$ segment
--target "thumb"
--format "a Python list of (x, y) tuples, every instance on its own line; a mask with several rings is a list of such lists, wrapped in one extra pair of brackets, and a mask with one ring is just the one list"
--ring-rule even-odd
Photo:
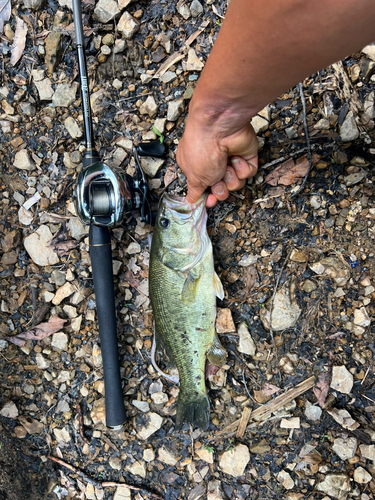
[(203, 194), (205, 192), (205, 188), (200, 187), (196, 186), (192, 186), (192, 185), (188, 183), (188, 190), (186, 198), (186, 201), (191, 204), (195, 204)]

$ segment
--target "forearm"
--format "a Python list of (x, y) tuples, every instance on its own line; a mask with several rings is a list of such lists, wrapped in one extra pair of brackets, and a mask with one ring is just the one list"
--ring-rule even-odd
[(203, 126), (219, 121), (225, 122), (224, 128), (228, 134), (227, 121), (236, 115), (237, 127), (240, 120), (246, 121), (279, 95), (314, 72), (358, 50), (375, 39), (375, 0), (283, 0), (231, 0), (223, 25), (197, 85), (189, 110), (196, 118), (201, 117)]

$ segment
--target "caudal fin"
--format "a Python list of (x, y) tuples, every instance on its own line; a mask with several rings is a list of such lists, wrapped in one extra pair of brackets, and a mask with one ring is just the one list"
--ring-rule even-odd
[(193, 427), (197, 427), (203, 430), (207, 429), (209, 424), (210, 410), (210, 404), (207, 395), (203, 394), (198, 395), (194, 400), (187, 399), (180, 393), (177, 406), (176, 423), (176, 429), (180, 430), (185, 423), (191, 424)]

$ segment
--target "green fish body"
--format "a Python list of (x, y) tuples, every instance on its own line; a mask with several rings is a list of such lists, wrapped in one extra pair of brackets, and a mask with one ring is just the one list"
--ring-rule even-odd
[(180, 388), (175, 427), (180, 428), (185, 422), (204, 429), (208, 427), (210, 407), (205, 384), (205, 369), (206, 357), (212, 363), (220, 366), (227, 355), (219, 340), (215, 330), (216, 308), (216, 296), (223, 298), (223, 289), (220, 281), (214, 270), (212, 247), (206, 228), (207, 217), (204, 196), (194, 205), (187, 203), (184, 198), (174, 197), (165, 194), (160, 202), (151, 244), (149, 277), (150, 297), (154, 313), (156, 341), (162, 344), (175, 363), (179, 372)]

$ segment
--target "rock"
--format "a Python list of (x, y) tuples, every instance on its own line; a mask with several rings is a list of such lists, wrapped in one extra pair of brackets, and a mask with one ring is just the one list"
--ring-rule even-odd
[(51, 31), (48, 35), (45, 41), (45, 63), (47, 71), (47, 74), (51, 75), (55, 70), (56, 66), (59, 64), (62, 54), (62, 45), (61, 43), (62, 35), (56, 31)]
[(129, 40), (133, 38), (134, 34), (138, 31), (139, 27), (139, 26), (135, 19), (126, 11), (121, 17), (119, 21), (118, 26), (117, 28), (120, 33), (122, 33), (125, 38)]
[(184, 101), (182, 98), (174, 101), (170, 101), (168, 104), (167, 116), (167, 120), (171, 122), (175, 122), (179, 117), (183, 111), (184, 107)]
[(297, 131), (294, 126), (290, 126), (292, 127), (287, 127), (285, 130), (285, 132), (288, 138), (292, 140), (292, 139), (296, 139), (298, 138), (298, 134)]
[(280, 428), (293, 429), (299, 429), (300, 427), (300, 418), (298, 417), (295, 417), (291, 418), (284, 418), (282, 419), (280, 424)]
[(15, 404), (11, 401), (8, 401), (10, 402), (5, 403), (0, 412), (0, 415), (6, 418), (15, 419), (17, 418), (18, 414), (18, 410)]
[(148, 96), (146, 100), (140, 107), (140, 113), (142, 114), (146, 114), (152, 117), (156, 115), (158, 110), (158, 107), (153, 96)]
[(177, 75), (175, 74), (177, 73), (170, 71), (168, 71), (158, 78), (164, 83), (169, 83), (175, 79)]
[(205, 500), (223, 500), (228, 497), (224, 494), (224, 493), (221, 486), (221, 482), (218, 480), (212, 480), (208, 482), (207, 493), (207, 499)]
[(16, 437), (20, 439), (24, 439), (26, 437), (27, 433), (26, 429), (24, 427), (20, 426), (16, 426), (14, 429), (14, 431), (16, 435)]
[(353, 477), (355, 482), (361, 484), (365, 484), (369, 483), (372, 479), (372, 476), (361, 466), (355, 469)]
[(353, 375), (349, 372), (345, 366), (334, 366), (332, 370), (332, 377), (330, 386), (331, 388), (340, 392), (344, 394), (349, 394), (352, 389), (354, 381)]
[(349, 111), (339, 129), (339, 133), (341, 138), (341, 141), (346, 142), (353, 141), (359, 137), (359, 131), (352, 111)]
[(104, 398), (100, 398), (94, 402), (92, 410), (90, 414), (92, 420), (94, 424), (94, 425), (100, 423), (105, 424), (105, 400)]
[(347, 410), (342, 409), (338, 410), (337, 408), (333, 408), (331, 409), (327, 409), (327, 412), (333, 417), (335, 421), (341, 425), (344, 429), (347, 429), (352, 431), (356, 429), (360, 426), (360, 424), (354, 420), (352, 418), (350, 414)]
[(132, 464), (127, 466), (126, 469), (129, 472), (134, 475), (137, 475), (143, 478), (146, 478), (146, 468), (144, 463), (137, 461), (136, 461)]
[(303, 284), (302, 286), (302, 290), (306, 292), (306, 293), (310, 293), (315, 290), (316, 290), (317, 286), (314, 282), (310, 280), (306, 280)]
[(68, 338), (68, 337), (65, 333), (61, 332), (57, 332), (53, 334), (52, 339), (51, 346), (58, 350), (65, 351), (67, 350)]
[(141, 411), (141, 412), (146, 413), (150, 411), (150, 407), (148, 402), (144, 401), (133, 400), (132, 402), (133, 406), (134, 406)]
[(77, 240), (81, 240), (84, 237), (89, 233), (89, 226), (84, 224), (80, 221), (78, 217), (71, 217), (67, 225), (70, 231), (71, 237)]
[(328, 119), (324, 118), (322, 118), (314, 125), (314, 129), (317, 130), (329, 130), (330, 126), (330, 123)]
[(308, 260), (308, 258), (306, 254), (301, 250), (299, 250), (295, 248), (292, 249), (290, 256), (290, 260), (299, 263), (306, 263)]
[(196, 17), (200, 15), (203, 11), (203, 7), (201, 3), (197, 0), (193, 0), (190, 6), (190, 12), (192, 16), (192, 17)]
[(52, 237), (50, 230), (47, 225), (43, 225), (38, 228), (38, 230), (25, 238), (24, 243), (25, 249), (35, 264), (42, 266), (53, 265), (59, 263), (59, 257), (48, 245)]
[(159, 449), (157, 459), (162, 462), (172, 466), (175, 466), (177, 462), (176, 458), (163, 446)]
[(116, 1), (112, 0), (99, 0), (94, 10), (94, 17), (100, 22), (105, 24), (111, 21), (119, 14), (120, 14), (120, 10)]
[(178, 2), (177, 5), (177, 12), (186, 20), (190, 18), (191, 13), (189, 7), (187, 6), (185, 2)]
[(231, 310), (227, 308), (217, 308), (216, 325), (216, 332), (220, 334), (225, 333), (235, 332), (236, 330), (233, 320)]
[(128, 488), (124, 486), (118, 486), (113, 497), (113, 500), (131, 500), (131, 490)]
[(75, 288), (71, 283), (67, 282), (64, 285), (58, 289), (52, 301), (53, 305), (59, 305), (65, 298), (70, 296), (71, 295), (75, 292)]
[(127, 254), (132, 255), (137, 254), (141, 252), (141, 246), (136, 242), (131, 242), (126, 250)]
[(354, 321), (353, 321), (355, 325), (363, 327), (367, 327), (371, 325), (371, 320), (369, 316), (365, 307), (360, 307), (362, 308), (356, 309), (354, 311)]
[(8, 343), (6, 340), (0, 339), (0, 351), (5, 350), (6, 350), (9, 344)]
[(145, 424), (143, 419), (142, 421), (142, 425), (138, 426), (137, 430), (137, 434), (140, 439), (145, 440), (161, 428), (163, 422), (163, 418), (155, 413), (151, 412), (146, 414), (147, 419)]
[(59, 446), (67, 444), (70, 442), (71, 438), (70, 436), (68, 427), (65, 427), (61, 429), (57, 428), (54, 428), (53, 431), (58, 442)]
[[(300, 316), (301, 311), (294, 297), (294, 281), (290, 280), (289, 286), (286, 284), (280, 289), (276, 293), (273, 300), (272, 323), (272, 331), (281, 331), (295, 326)], [(267, 302), (267, 307), (262, 308), (260, 311), (260, 318), (265, 328), (270, 329), (270, 310), (272, 299)]]
[(233, 448), (223, 453), (220, 458), (219, 465), (220, 469), (225, 473), (234, 477), (238, 477), (243, 475), (245, 469), (250, 460), (250, 455), (248, 447), (242, 444), (240, 444)]
[(162, 392), (157, 392), (153, 394), (152, 393), (151, 398), (155, 404), (164, 404), (168, 402), (168, 395)]
[(264, 132), (268, 129), (269, 125), (269, 121), (264, 118), (260, 116), (257, 115), (251, 119), (251, 124), (253, 127), (257, 135), (260, 133)]
[(42, 433), (44, 429), (44, 424), (30, 417), (20, 416), (19, 415), (18, 419), (20, 423), (26, 430), (29, 434), (37, 434)]
[(92, 353), (93, 363), (96, 368), (101, 368), (103, 364), (102, 356), (102, 352), (101, 349), (98, 344), (94, 344), (93, 347)]
[(73, 104), (76, 99), (76, 95), (78, 87), (79, 86), (77, 82), (73, 82), (71, 85), (65, 84), (61, 84), (57, 85), (55, 92), (52, 99), (52, 102), (55, 107), (69, 107)]
[(309, 420), (314, 421), (319, 421), (321, 417), (322, 413), (322, 409), (319, 406), (312, 404), (308, 401), (306, 401), (306, 404), (305, 415)]
[(122, 466), (122, 463), (120, 458), (118, 457), (110, 457), (109, 460), (109, 464), (112, 469), (117, 470), (121, 470)]
[(148, 177), (152, 178), (156, 175), (163, 164), (165, 159), (159, 158), (145, 157), (141, 157), (140, 162), (141, 160), (141, 165), (143, 170)]
[(368, 45), (362, 49), (362, 53), (363, 53), (367, 56), (374, 61), (375, 61), (375, 45), (371, 44), (369, 45)]
[(82, 130), (79, 126), (74, 118), (70, 116), (68, 116), (64, 121), (64, 125), (68, 132), (70, 136), (74, 139), (80, 138), (83, 134)]
[(332, 450), (343, 460), (345, 460), (353, 458), (356, 452), (358, 444), (357, 439), (353, 437), (345, 437), (343, 438), (335, 438), (333, 443)]
[(372, 120), (375, 118), (375, 92), (370, 92), (366, 97), (364, 101), (363, 107), (364, 111), (361, 116), (361, 119), (362, 123), (367, 124)]
[(14, 251), (9, 251), (11, 252), (4, 253), (1, 259), (1, 264), (5, 265), (3, 266), (8, 266), (12, 265), (16, 263), (18, 259), (17, 253)]
[(245, 254), (238, 263), (239, 265), (243, 267), (247, 267), (256, 263), (260, 257), (258, 255), (254, 255), (250, 254), (250, 255)]
[(40, 353), (37, 353), (36, 356), (36, 363), (39, 369), (46, 369), (50, 367), (51, 363), (50, 361), (43, 357), (44, 356)]
[(210, 464), (213, 464), (214, 462), (214, 454), (212, 450), (210, 449), (205, 448), (201, 448), (197, 450), (196, 453), (200, 459)]
[(271, 450), (271, 448), (268, 443), (265, 439), (262, 439), (260, 442), (255, 445), (251, 446), (250, 445), (250, 449), (251, 453), (256, 454), (263, 455)]
[(24, 0), (24, 2), (23, 2), (26, 9), (37, 10), (35, 11), (40, 10), (44, 2), (44, 0)]
[(329, 257), (320, 261), (320, 262), (309, 265), (310, 269), (314, 272), (319, 275), (323, 274), (333, 279), (336, 284), (341, 287), (346, 284), (350, 277), (350, 271), (338, 258), (334, 257)]
[(27, 150), (26, 149), (22, 149), (16, 153), (15, 156), (14, 163), (14, 167), (18, 168), (18, 169), (31, 171), (36, 169), (36, 166), (34, 162), (31, 158)]
[(143, 451), (143, 458), (147, 463), (152, 462), (155, 458), (155, 454), (153, 449), (152, 448), (148, 448)]
[(364, 171), (359, 171), (361, 172), (358, 172), (350, 174), (349, 175), (344, 177), (344, 181), (345, 185), (349, 187), (357, 184), (361, 182), (367, 175), (368, 174)]
[(375, 461), (375, 445), (369, 445), (361, 444), (359, 447), (362, 458), (369, 459), (367, 460)]
[[(204, 68), (204, 63), (200, 60), (196, 54), (195, 50), (193, 48), (189, 48), (187, 62), (183, 61), (182, 64), (184, 72), (185, 71), (200, 71)], [(173, 121), (175, 120), (171, 120), (169, 121)]]
[(103, 103), (103, 99), (104, 99), (106, 95), (104, 90), (102, 89), (101, 89), (97, 91), (93, 93), (92, 93), (90, 101), (91, 101), (91, 107), (93, 115), (98, 115), (102, 112), (104, 108)]
[(317, 484), (316, 489), (328, 495), (333, 498), (341, 500), (346, 500), (347, 496), (351, 489), (350, 484), (350, 479), (347, 474), (339, 473), (335, 474), (330, 472), (321, 483)]
[(40, 101), (51, 101), (54, 93), (54, 91), (52, 87), (52, 83), (50, 79), (48, 78), (36, 82), (34, 78), (34, 83), (38, 91)]
[(239, 326), (237, 332), (239, 336), (239, 343), (237, 349), (240, 352), (251, 356), (255, 356), (254, 355), (256, 351), (256, 347), (247, 327), (246, 323), (242, 322)]
[(281, 470), (278, 475), (277, 477), (277, 481), (286, 489), (289, 490), (293, 488), (294, 486), (294, 482), (289, 473), (284, 470)]

